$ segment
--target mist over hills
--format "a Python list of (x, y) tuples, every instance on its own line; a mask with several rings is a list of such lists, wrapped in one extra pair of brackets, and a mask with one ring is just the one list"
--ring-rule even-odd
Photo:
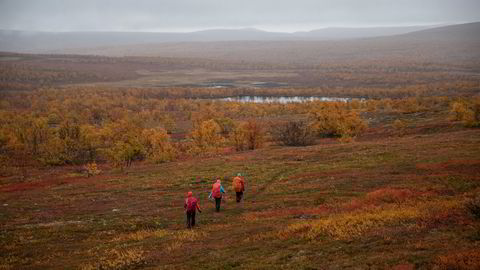
[(423, 40), (446, 40), (469, 41), (476, 41), (480, 40), (480, 22), (473, 22), (475, 23), (458, 24), (432, 28), (416, 31), (410, 33), (398, 35), (401, 39), (403, 37), (412, 39)]
[(322, 63), (335, 63), (357, 61), (406, 61), (435, 62), (439, 63), (450, 62), (462, 63), (466, 62), (470, 65), (478, 65), (480, 61), (480, 23), (466, 24), (440, 27), (391, 36), (350, 39), (310, 40), (253, 40), (198, 42), (179, 42), (140, 44), (77, 49), (65, 49), (62, 53), (112, 56), (141, 56), (178, 57), (197, 58), (221, 60), (270, 63), (288, 65), (292, 64), (309, 65), (316, 65)]
[(112, 46), (121, 46), (160, 43), (199, 42), (247, 41), (307, 41), (338, 40), (388, 36), (408, 33), (430, 28), (433, 26), (409, 26), (407, 27), (382, 27), (360, 28), (328, 28), (302, 32), (287, 33), (262, 31), (254, 28), (234, 29), (216, 29), (184, 33), (129, 32), (40, 32), (26, 31), (0, 30), (0, 51), (36, 53), (54, 52), (57, 50), (68, 50), (82, 48), (88, 48)]
[(285, 65), (316, 65), (324, 63), (348, 63), (354, 61), (414, 61), (428, 63), (450, 63), (465, 64), (477, 68), (480, 64), (480, 22), (445, 26), (418, 30), (418, 27), (386, 28), (364, 28), (360, 29), (332, 28), (307, 32), (281, 33), (268, 32), (255, 29), (221, 30), (209, 30), (190, 33), (92, 32), (51, 33), (7, 31), (0, 31), (0, 51), (29, 53), (96, 55), (118, 57), (126, 56), (157, 57), (192, 58), (257, 63), (265, 63)]

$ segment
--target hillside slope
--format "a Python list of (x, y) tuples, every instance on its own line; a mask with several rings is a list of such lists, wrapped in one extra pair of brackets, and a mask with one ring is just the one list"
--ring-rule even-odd
[[(377, 138), (378, 129), (354, 143), (330, 143), (307, 147), (274, 147), (217, 157), (196, 159), (155, 165), (137, 165), (123, 173), (102, 166), (102, 175), (86, 178), (69, 168), (31, 172), (30, 181), (18, 182), (13, 178), (1, 178), (0, 193), (1, 212), (0, 265), (7, 268), (109, 268), (216, 269), (392, 269), (431, 269), (435, 267), (454, 269), (463, 263), (477, 268), (480, 256), (478, 236), (479, 220), (465, 207), (480, 191), (479, 130), (446, 125), (442, 119), (416, 116), (404, 137)], [(183, 202), (186, 192), (191, 190), (199, 199), (203, 212), (197, 215), (197, 228), (186, 231)], [(215, 213), (213, 204), (206, 198), (216, 175), (223, 178), (227, 194), (220, 213)], [(244, 203), (235, 203), (230, 185), (231, 177), (238, 172), (246, 174), (247, 188)]]
[(185, 33), (165, 32), (53, 32), (15, 31), (4, 30), (0, 30), (0, 51), (13, 52), (42, 53), (52, 51), (54, 52), (64, 50), (109, 46), (120, 46), (159, 43), (178, 42), (204, 42), (227, 41), (249, 41), (253, 40), (260, 41), (301, 40), (332, 40), (362, 38), (378, 36), (387, 36), (411, 32), (429, 28), (429, 26), (411, 26), (407, 27), (381, 27), (359, 28), (331, 28), (321, 29), (305, 32), (287, 33), (262, 31), (254, 28), (236, 29), (215, 29)]
[(476, 64), (480, 63), (480, 23), (474, 23), (452, 26), (442, 27), (396, 36), (334, 41), (240, 41), (163, 43), (123, 46), (113, 46), (68, 50), (63, 51), (67, 53), (104, 55), (111, 56), (150, 56), (202, 58), (254, 62), (261, 62), (287, 64), (319, 64), (327, 62), (376, 61), (393, 60), (398, 61), (435, 62), (447, 62)]

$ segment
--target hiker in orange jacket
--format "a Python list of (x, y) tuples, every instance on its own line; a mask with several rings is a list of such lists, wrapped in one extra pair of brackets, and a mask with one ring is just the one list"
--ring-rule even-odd
[(184, 208), (186, 212), (187, 220), (187, 228), (192, 229), (195, 225), (195, 218), (196, 210), (198, 210), (201, 214), (201, 210), (198, 201), (194, 196), (193, 198), (193, 194), (191, 191), (187, 193), (187, 198), (185, 199)]
[(222, 193), (225, 193), (225, 191), (221, 183), (220, 177), (217, 177), (216, 183), (213, 184), (211, 194), (210, 192), (209, 198), (213, 198), (212, 197), (215, 199), (216, 211), (217, 212), (219, 212), (222, 198)]
[(236, 201), (238, 204), (241, 200), (243, 196), (243, 192), (245, 191), (245, 183), (244, 179), (239, 172), (233, 179), (232, 186), (236, 193)]

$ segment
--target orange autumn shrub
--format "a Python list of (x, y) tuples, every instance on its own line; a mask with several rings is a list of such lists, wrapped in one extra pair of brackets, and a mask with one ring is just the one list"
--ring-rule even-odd
[(400, 203), (405, 201), (412, 197), (413, 197), (414, 193), (411, 190), (407, 189), (384, 188), (367, 193), (365, 200), (368, 202), (375, 204), (390, 203)]
[(447, 270), (451, 269), (462, 270), (475, 270), (480, 269), (480, 252), (477, 248), (477, 250), (469, 250), (450, 253), (446, 255), (442, 255), (438, 257), (434, 263), (433, 269), (438, 270)]

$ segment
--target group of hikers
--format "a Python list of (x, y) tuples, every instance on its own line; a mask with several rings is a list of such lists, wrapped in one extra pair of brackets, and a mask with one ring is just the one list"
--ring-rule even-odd
[[(193, 195), (192, 191), (189, 191), (185, 200), (184, 207), (186, 213), (187, 219), (187, 227), (190, 229), (195, 226), (195, 216), (197, 209), (200, 213), (202, 212), (198, 201)], [(208, 198), (215, 200), (215, 211), (220, 213), (220, 209), (222, 198), (222, 194), (226, 193), (221, 183), (220, 177), (217, 177)], [(236, 193), (236, 201), (237, 203), (241, 202), (245, 188), (245, 181), (243, 176), (239, 172), (233, 179), (232, 186)]]

